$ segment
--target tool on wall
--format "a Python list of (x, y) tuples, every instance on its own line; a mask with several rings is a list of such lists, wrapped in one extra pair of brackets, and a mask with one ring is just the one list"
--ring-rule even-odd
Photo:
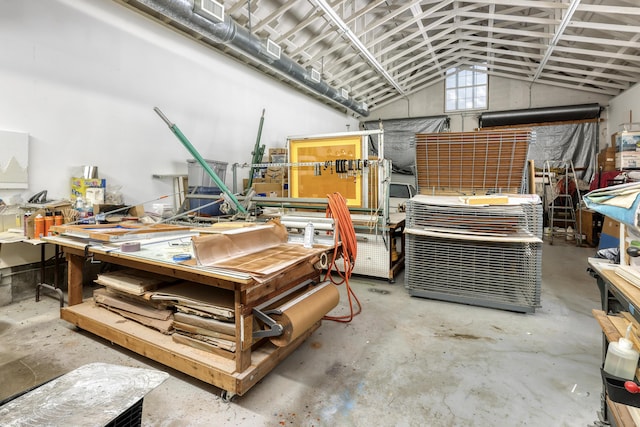
[(233, 201), (239, 212), (246, 214), (247, 210), (243, 207), (233, 194), (213, 170), (187, 138), (174, 123), (170, 122), (168, 118), (164, 115), (158, 107), (154, 107), (154, 110), (167, 125), (174, 134), (190, 153), (198, 162), (213, 180), (220, 189)]

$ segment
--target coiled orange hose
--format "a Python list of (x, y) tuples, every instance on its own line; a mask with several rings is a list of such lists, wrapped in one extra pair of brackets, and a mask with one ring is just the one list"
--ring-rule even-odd
[[(355, 294), (349, 284), (349, 279), (354, 268), (357, 256), (357, 242), (355, 232), (346, 200), (340, 193), (337, 192), (332, 194), (328, 194), (328, 204), (325, 216), (334, 218), (335, 226), (335, 238), (336, 242), (340, 241), (341, 245), (336, 244), (331, 265), (328, 266), (325, 280), (329, 279), (336, 285), (340, 285), (344, 283), (346, 287), (350, 310), (350, 314), (341, 316), (325, 316), (324, 319), (346, 323), (350, 322), (362, 309), (360, 302)], [(342, 273), (335, 263), (339, 258), (343, 258), (344, 266)], [(333, 270), (343, 279), (336, 283), (331, 275)], [(357, 309), (353, 305), (357, 304)]]

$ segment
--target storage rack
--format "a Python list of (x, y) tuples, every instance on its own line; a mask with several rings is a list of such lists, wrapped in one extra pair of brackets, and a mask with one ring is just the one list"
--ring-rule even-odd
[(406, 254), (408, 268), (405, 274), (407, 289), (411, 295), (521, 312), (532, 312), (540, 306), (542, 259), (542, 207), (538, 196), (524, 197), (516, 204), (493, 206), (479, 206), (461, 205), (457, 197), (418, 196), (407, 203)]

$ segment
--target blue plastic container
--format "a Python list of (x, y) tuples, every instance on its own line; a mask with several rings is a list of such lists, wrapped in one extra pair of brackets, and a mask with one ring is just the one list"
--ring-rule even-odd
[[(223, 192), (217, 187), (188, 187), (188, 194), (192, 194), (194, 195), (198, 194), (210, 196), (218, 196)], [(201, 216), (217, 216), (222, 215), (220, 208), (221, 202), (208, 206), (195, 213)], [(189, 201), (190, 210), (206, 205), (215, 201), (215, 198), (191, 198), (190, 196)]]

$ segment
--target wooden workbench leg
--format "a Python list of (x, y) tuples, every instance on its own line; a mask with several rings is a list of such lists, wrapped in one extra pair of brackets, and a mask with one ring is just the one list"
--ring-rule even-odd
[(242, 316), (243, 320), (240, 326), (243, 330), (242, 335), (243, 339), (236, 355), (236, 368), (237, 372), (243, 372), (251, 366), (251, 348), (253, 340), (253, 315)]
[(68, 305), (70, 306), (82, 303), (83, 301), (83, 267), (85, 260), (83, 256), (66, 253), (68, 272)]

